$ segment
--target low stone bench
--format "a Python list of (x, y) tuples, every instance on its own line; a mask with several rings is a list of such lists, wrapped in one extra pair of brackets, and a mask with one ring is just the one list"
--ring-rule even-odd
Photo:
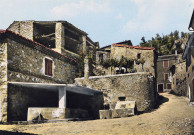
[(115, 109), (107, 110), (99, 110), (100, 119), (108, 119), (115, 118), (128, 117), (134, 115), (135, 115), (135, 101), (118, 101), (116, 104), (116, 105)]
[(88, 111), (83, 109), (77, 108), (78, 109), (64, 108), (47, 107), (30, 107), (28, 108), (27, 121), (32, 121), (36, 120), (34, 121), (41, 120), (55, 120), (59, 119), (74, 118), (89, 118), (89, 116)]

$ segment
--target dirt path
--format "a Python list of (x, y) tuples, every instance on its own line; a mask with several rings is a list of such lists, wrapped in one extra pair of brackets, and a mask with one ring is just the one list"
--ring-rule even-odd
[(14, 132), (25, 133), (41, 134), (45, 134), (68, 135), (66, 134), (75, 135), (81, 134), (84, 135), (94, 135), (92, 134), (101, 135), (140, 135), (163, 135), (170, 134), (168, 135), (177, 134), (183, 135), (188, 134), (194, 134), (194, 107), (188, 106), (188, 100), (184, 97), (178, 97), (167, 93), (163, 93), (162, 96), (164, 96), (162, 102), (164, 102), (159, 108), (149, 113), (145, 113), (140, 115), (137, 115), (132, 117), (103, 120), (84, 121), (76, 122), (72, 122), (50, 123), (43, 124), (23, 125), (0, 125), (0, 130), (6, 130), (12, 132), (6, 133), (10, 134)]

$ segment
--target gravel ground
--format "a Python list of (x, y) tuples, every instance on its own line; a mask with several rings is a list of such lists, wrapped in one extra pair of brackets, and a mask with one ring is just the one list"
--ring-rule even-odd
[(194, 135), (194, 106), (188, 106), (188, 100), (184, 97), (180, 97), (165, 93), (162, 93), (163, 98), (160, 99), (161, 104), (158, 108), (150, 112), (125, 118), (120, 118), (100, 120), (81, 121), (71, 122), (49, 123), (40, 124), (22, 125), (0, 125), (0, 135), (9, 134), (7, 135), (18, 134), (27, 134), (25, 135), (34, 134), (59, 135), (79, 135), (77, 134), (84, 135), (179, 135)]

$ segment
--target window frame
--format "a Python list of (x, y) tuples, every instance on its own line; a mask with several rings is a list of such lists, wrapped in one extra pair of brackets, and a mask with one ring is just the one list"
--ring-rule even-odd
[[(163, 68), (169, 68), (169, 60), (168, 59), (164, 59), (163, 61)], [(165, 67), (164, 64), (165, 66), (164, 62), (167, 61), (168, 61), (168, 67)]]
[[(167, 89), (170, 90), (171, 89), (172, 89), (172, 84), (170, 83), (166, 83), (168, 84), (166, 84), (166, 89)], [(171, 85), (171, 88), (169, 89), (168, 89), (168, 87), (169, 84)]]
[(140, 59), (141, 57), (141, 53), (137, 53), (137, 59)]
[[(164, 74), (164, 81), (166, 81), (169, 79), (169, 73), (165, 73)], [(166, 76), (165, 75), (167, 74), (168, 75), (168, 79), (166, 80)]]
[[(43, 68), (44, 70), (43, 71), (44, 73), (43, 74), (48, 77), (53, 77), (54, 75), (54, 62), (51, 58), (47, 57), (44, 57), (43, 60), (44, 61)], [(46, 59), (52, 62), (52, 64), (51, 69), (52, 67), (51, 71), (51, 75), (47, 74), (46, 73)]]

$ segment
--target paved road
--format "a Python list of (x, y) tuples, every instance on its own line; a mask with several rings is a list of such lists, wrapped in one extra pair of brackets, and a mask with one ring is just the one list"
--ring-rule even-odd
[(51, 123), (42, 124), (26, 125), (0, 125), (0, 130), (12, 131), (8, 133), (12, 133), (14, 132), (23, 133), (46, 134), (67, 135), (65, 134), (76, 135), (80, 135), (78, 134), (87, 135), (94, 135), (92, 134), (99, 135), (164, 135), (168, 134), (173, 135), (181, 134), (180, 135), (190, 134), (194, 134), (194, 107), (188, 106), (188, 100), (184, 97), (179, 97), (166, 93), (160, 94), (164, 97), (161, 101), (162, 103), (159, 108), (151, 112), (138, 115), (132, 117), (100, 120), (85, 121), (77, 122), (73, 122)]

